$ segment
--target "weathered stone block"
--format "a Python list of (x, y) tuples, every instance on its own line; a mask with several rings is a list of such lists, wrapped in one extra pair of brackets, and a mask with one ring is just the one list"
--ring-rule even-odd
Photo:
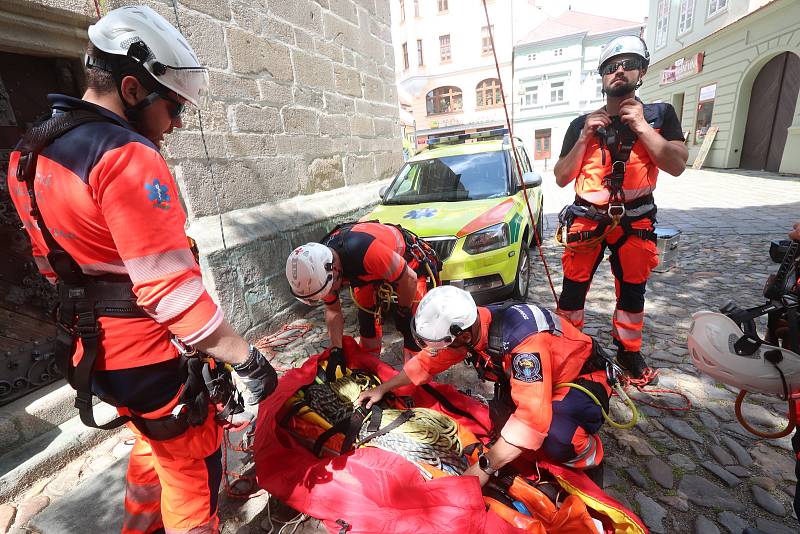
[(217, 19), (226, 21), (230, 19), (231, 15), (230, 7), (227, 0), (181, 0), (181, 3), (188, 8), (196, 10), (209, 15)]
[(264, 32), (269, 38), (278, 40), (289, 45), (293, 45), (296, 43), (295, 34), (295, 29), (291, 25), (270, 16), (264, 16)]
[(393, 84), (389, 84), (384, 86), (384, 97), (383, 102), (396, 106), (398, 101), (397, 90), (396, 86)]
[(278, 109), (270, 107), (261, 107), (249, 104), (242, 103), (231, 106), (231, 110), (232, 121), (235, 126), (234, 131), (243, 132), (278, 133), (283, 132), (283, 127)]
[(372, 59), (368, 57), (356, 54), (356, 69), (363, 75), (378, 77), (378, 70), (377, 63)]
[(259, 88), (261, 103), (280, 108), (290, 104), (293, 100), (291, 86), (284, 83), (279, 83), (271, 80), (263, 79), (259, 79), (257, 83)]
[(280, 135), (275, 138), (278, 155), (292, 155), (304, 158), (308, 162), (319, 157), (323, 157), (337, 153), (333, 148), (332, 138), (324, 137), (315, 134), (305, 135)]
[(322, 115), (320, 118), (320, 134), (330, 136), (349, 136), (351, 132), (350, 129), (350, 122), (347, 116), (343, 115)]
[(223, 212), (251, 206), (260, 203), (259, 199), (254, 197), (256, 192), (253, 184), (256, 178), (256, 173), (240, 161), (232, 161), (221, 164), (217, 162), (210, 162), (213, 173), (213, 179), (209, 167), (209, 162), (202, 160), (188, 160), (174, 165), (174, 173), (179, 182), (190, 218), (217, 214), (217, 205)]
[[(215, 253), (206, 259), (208, 266), (213, 273), (212, 279), (213, 283), (212, 291), (216, 294), (216, 299), (224, 311), (225, 318), (233, 325), (237, 332), (243, 332), (251, 326), (251, 321), (246, 309), (242, 279), (238, 271), (242, 267), (241, 257), (250, 257), (243, 254), (241, 250)], [(233, 256), (233, 262), (229, 256)]]
[(384, 98), (384, 89), (383, 82), (378, 78), (364, 75), (362, 79), (364, 91), (364, 97), (366, 100), (377, 101), (382, 101)]
[[(385, 57), (386, 43), (383, 41), (371, 35), (367, 30), (360, 35), (360, 46), (359, 51), (379, 64), (385, 64)], [(362, 24), (367, 25), (368, 21), (364, 21)]]
[(288, 47), (277, 42), (268, 40), (248, 32), (234, 28), (227, 29), (228, 35), (227, 39), (229, 52), (232, 59), (232, 67), (235, 72), (245, 74), (263, 74), (279, 80), (290, 81), (293, 77)]
[(265, 28), (264, 17), (257, 9), (253, 7), (253, 2), (246, 0), (230, 0), (231, 16), (233, 23), (241, 29), (248, 31), (255, 34), (262, 34)]
[(199, 112), (195, 109), (190, 107), (182, 116), (183, 128), (184, 131), (193, 130), (198, 130), (201, 118), (204, 131), (227, 131), (230, 127), (228, 122), (227, 107), (225, 103), (219, 100), (210, 100), (208, 104)]
[(362, 156), (354, 156), (350, 155), (345, 157), (345, 179), (348, 186), (357, 184), (370, 182), (375, 180), (374, 159), (372, 155)]
[(343, 47), (343, 56), (342, 63), (347, 66), (354, 67), (356, 66), (356, 61), (357, 53), (347, 49)]
[(260, 96), (258, 85), (256, 80), (242, 76), (234, 75), (218, 71), (209, 71), (210, 96), (214, 97), (226, 99), (258, 100)]
[(304, 51), (310, 51), (314, 50), (314, 37), (310, 34), (299, 28), (293, 28), (294, 40), (294, 45), (298, 48)]
[(224, 158), (226, 154), (224, 138), (224, 134), (220, 132), (204, 132), (205, 140), (205, 147), (203, 143), (203, 135), (198, 131), (178, 131), (166, 137), (164, 145), (166, 153), (166, 157), (170, 159), (181, 159), (192, 158), (201, 159), (206, 157), (206, 146), (210, 158)]
[(375, 10), (375, 14), (378, 18), (381, 21), (385, 24), (390, 24), (390, 19), (391, 17), (389, 0), (374, 0), (376, 9)]
[(389, 119), (375, 118), (373, 121), (375, 134), (377, 137), (384, 136), (393, 136), (391, 135), (400, 129), (396, 129), (396, 123), (394, 119)]
[(230, 157), (242, 157), (246, 158), (272, 156), (277, 154), (275, 138), (271, 135), (261, 134), (229, 134), (225, 136), (226, 151)]
[(391, 44), (391, 29), (389, 25), (377, 20), (373, 18), (370, 21), (369, 29), (371, 34), (383, 41)]
[(351, 134), (358, 137), (371, 137), (375, 134), (372, 117), (365, 115), (355, 115), (351, 120)]
[(330, 137), (331, 149), (331, 153), (336, 154), (353, 154), (360, 151), (359, 144), (359, 139), (349, 135), (344, 137)]
[(292, 91), (294, 104), (300, 107), (313, 108), (318, 110), (322, 110), (324, 106), (324, 99), (322, 91), (316, 90), (311, 88), (298, 85), (294, 85)]
[[(364, 7), (370, 14), (375, 15), (376, 13), (376, 0), (354, 0), (358, 5)], [(377, 3), (386, 3), (385, 9), (387, 10), (389, 9), (387, 0), (377, 0)]]
[(322, 57), (314, 56), (298, 50), (292, 50), (291, 56), (294, 67), (295, 77), (295, 82), (301, 84), (323, 89), (332, 89), (334, 85), (333, 65), (329, 59)]
[(351, 0), (330, 0), (330, 11), (354, 24), (358, 24), (358, 17), (356, 4)]
[(356, 110), (356, 104), (352, 98), (346, 97), (334, 93), (324, 92), (325, 102), (325, 110), (333, 114), (353, 114)]
[[(256, 179), (254, 183), (255, 188), (259, 191), (258, 195), (260, 202), (273, 202), (297, 195), (301, 189), (297, 177), (296, 163), (295, 158), (279, 156), (261, 160), (256, 163)], [(286, 154), (280, 150), (278, 154)]]
[(334, 65), (335, 86), (337, 90), (345, 94), (357, 97), (362, 97), (362, 90), (360, 76), (357, 70), (348, 68), (340, 65)]
[(324, 35), (327, 40), (335, 42), (352, 50), (360, 50), (359, 30), (358, 26), (329, 13), (325, 13), (323, 17)]
[(338, 43), (324, 39), (315, 39), (315, 50), (320, 54), (340, 64), (343, 60), (342, 45)]
[(285, 131), (291, 134), (295, 133), (308, 134), (319, 134), (319, 115), (317, 111), (312, 109), (298, 108), (284, 108), (282, 111)]
[(315, 159), (308, 168), (308, 182), (304, 190), (304, 194), (310, 194), (321, 191), (337, 189), (345, 186), (345, 184), (341, 158), (337, 155), (332, 158), (323, 158)]
[(376, 154), (374, 158), (375, 160), (375, 179), (378, 180), (388, 178), (395, 175), (403, 164), (402, 154), (399, 149), (394, 151)]
[(269, 7), (271, 13), (295, 25), (315, 33), (321, 33), (322, 29), (322, 15), (320, 6), (317, 4), (308, 0), (270, 0)]
[(397, 116), (397, 107), (390, 104), (379, 102), (371, 102), (359, 99), (355, 101), (355, 113), (364, 114), (387, 118)]
[[(181, 16), (182, 33), (195, 51), (202, 65), (209, 67), (214, 67), (222, 69), (227, 68), (228, 64), (225, 47), (223, 26), (207, 17), (185, 12)], [(167, 20), (174, 20), (174, 16)]]

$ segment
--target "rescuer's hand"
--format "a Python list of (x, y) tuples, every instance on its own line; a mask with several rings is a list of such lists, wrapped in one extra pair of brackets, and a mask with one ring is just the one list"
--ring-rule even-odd
[(641, 135), (649, 126), (644, 116), (642, 103), (634, 98), (628, 98), (620, 103), (620, 119), (623, 124), (627, 124), (635, 134)]
[(587, 116), (581, 134), (582, 140), (588, 140), (595, 135), (598, 128), (608, 126), (611, 122), (610, 117), (606, 111), (602, 109), (598, 109)]
[(385, 392), (382, 385), (376, 387), (369, 390), (363, 391), (359, 396), (356, 402), (356, 406), (361, 406), (366, 401), (365, 409), (370, 409), (372, 405), (380, 401), (384, 397)]
[(234, 366), (233, 368), (241, 381), (247, 388), (250, 393), (247, 403), (253, 405), (258, 404), (271, 393), (273, 392), (277, 384), (277, 375), (274, 369), (264, 355), (255, 347), (251, 345), (248, 359), (240, 364)]

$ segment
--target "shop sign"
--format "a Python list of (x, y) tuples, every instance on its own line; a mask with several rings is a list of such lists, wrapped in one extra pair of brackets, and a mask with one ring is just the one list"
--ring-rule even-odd
[(672, 66), (662, 70), (661, 75), (660, 85), (665, 85), (676, 82), (682, 79), (701, 72), (703, 67), (704, 53), (701, 52), (689, 57), (680, 58), (674, 62)]
[(701, 88), (700, 91), (698, 101), (702, 102), (716, 99), (715, 98), (716, 87), (717, 83), (710, 85)]

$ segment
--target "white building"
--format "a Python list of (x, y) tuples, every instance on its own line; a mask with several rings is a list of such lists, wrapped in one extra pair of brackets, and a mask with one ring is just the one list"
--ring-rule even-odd
[(712, 127), (718, 128), (705, 161), (704, 166), (800, 173), (800, 110), (798, 104), (800, 79), (800, 0), (650, 0), (649, 24), (646, 39), (653, 58), (649, 75), (640, 91), (644, 101), (669, 101), (676, 109), (690, 148), (690, 164), (694, 161)]
[(510, 106), (513, 36), (524, 35), (545, 16), (535, 5), (535, 0), (488, 1), (489, 25), (486, 20), (482, 0), (391, 0), (392, 35), (395, 54), (395, 71), (399, 92), (410, 96), (410, 102), (400, 104), (415, 117), (417, 144), (424, 144), (430, 135), (465, 133), (506, 126), (502, 97), (489, 32), (491, 26), (506, 97)]
[(601, 80), (597, 72), (598, 62), (602, 48), (609, 40), (622, 35), (641, 35), (642, 22), (609, 18), (572, 11), (566, 11), (556, 18), (549, 18), (516, 43), (514, 50), (514, 133), (523, 139), (530, 154), (534, 155), (534, 166), (551, 168), (558, 158), (566, 130), (570, 122), (579, 115), (602, 107), (604, 98), (601, 92)]

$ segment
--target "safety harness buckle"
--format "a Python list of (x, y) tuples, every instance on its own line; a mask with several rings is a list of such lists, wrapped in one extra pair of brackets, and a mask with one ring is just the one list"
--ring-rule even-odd
[(622, 218), (625, 214), (626, 211), (624, 203), (609, 203), (607, 211), (608, 216), (612, 218), (612, 219), (617, 218)]
[(626, 161), (617, 160), (612, 163), (612, 174), (616, 177), (624, 177), (626, 170)]

